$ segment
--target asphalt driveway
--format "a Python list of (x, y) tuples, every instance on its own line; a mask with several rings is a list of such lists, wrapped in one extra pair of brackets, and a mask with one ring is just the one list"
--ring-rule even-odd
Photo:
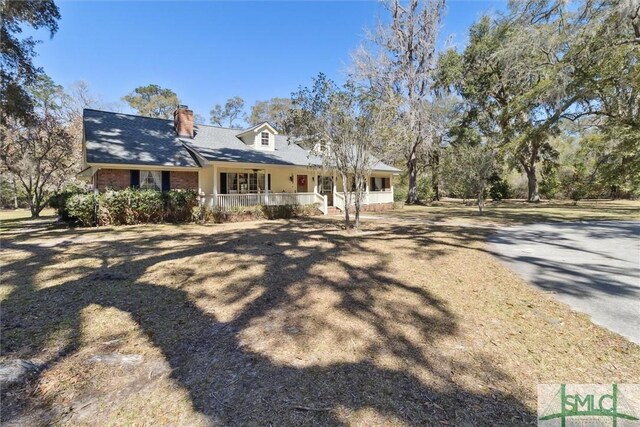
[(553, 293), (558, 299), (576, 310), (589, 314), (594, 322), (622, 335), (635, 342), (640, 344), (640, 221), (595, 221), (533, 224), (504, 228), (489, 238), (492, 252), (511, 269), (542, 290)]

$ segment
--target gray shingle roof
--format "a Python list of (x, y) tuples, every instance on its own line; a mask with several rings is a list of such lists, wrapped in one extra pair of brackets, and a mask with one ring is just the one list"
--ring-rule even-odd
[[(285, 135), (275, 135), (275, 151), (257, 150), (245, 144), (237, 136), (241, 130), (202, 125), (195, 125), (195, 138), (178, 138), (173, 127), (173, 120), (159, 119), (86, 109), (84, 115), (87, 163), (128, 164), (199, 167), (197, 159), (192, 152), (210, 161), (234, 162), (264, 164), (305, 166), (310, 165), (321, 165), (321, 160), (298, 145), (289, 143)], [(396, 172), (399, 170), (378, 161), (373, 170), (381, 171)]]
[(86, 147), (86, 162), (91, 163), (124, 164), (174, 166), (199, 167), (199, 163), (176, 137), (172, 120), (156, 119), (117, 113), (85, 109), (83, 116)]
[(283, 165), (321, 165), (321, 161), (296, 144), (289, 144), (285, 135), (275, 135), (275, 151), (258, 150), (246, 144), (235, 135), (239, 134), (238, 129), (232, 129), (209, 126), (197, 125), (195, 138), (181, 138), (182, 141), (195, 150), (208, 160), (212, 161), (235, 162)]

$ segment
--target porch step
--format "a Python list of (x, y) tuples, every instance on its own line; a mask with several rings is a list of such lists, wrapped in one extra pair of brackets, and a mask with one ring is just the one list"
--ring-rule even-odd
[(327, 215), (341, 215), (342, 213), (343, 212), (339, 209), (335, 207), (331, 206), (329, 206), (327, 210)]

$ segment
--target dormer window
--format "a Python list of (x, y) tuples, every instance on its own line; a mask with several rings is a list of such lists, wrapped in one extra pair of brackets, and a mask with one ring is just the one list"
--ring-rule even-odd
[(275, 137), (278, 133), (269, 123), (264, 122), (245, 130), (238, 134), (236, 136), (242, 140), (246, 145), (258, 150), (273, 151), (275, 150)]
[(328, 152), (330, 148), (330, 142), (322, 141), (315, 144), (312, 151), (320, 155), (322, 155)]

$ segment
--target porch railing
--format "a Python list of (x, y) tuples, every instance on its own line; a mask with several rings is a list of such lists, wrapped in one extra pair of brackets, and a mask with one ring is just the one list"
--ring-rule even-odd
[(324, 215), (327, 215), (328, 211), (328, 199), (326, 195), (322, 195), (318, 193), (313, 193), (315, 196), (315, 202), (316, 204)]
[(335, 192), (333, 202), (335, 207), (344, 212), (345, 208), (345, 199), (344, 194), (340, 192)]
[(393, 193), (390, 191), (372, 191), (374, 192), (369, 192), (365, 198), (365, 204), (374, 204), (393, 203)]
[[(312, 192), (306, 193), (259, 193), (204, 195), (201, 198), (203, 206), (212, 207), (218, 206), (225, 211), (236, 208), (260, 205), (268, 206), (291, 205), (316, 205), (325, 215), (328, 213), (327, 196)], [(376, 191), (363, 194), (362, 205), (390, 203), (393, 203), (393, 192), (386, 192)], [(343, 192), (335, 192), (333, 200), (334, 206), (342, 211), (345, 209), (345, 198)], [(353, 205), (353, 194), (351, 194), (351, 201)]]
[[(389, 192), (373, 191), (375, 192), (362, 193), (362, 205), (380, 204), (389, 203), (393, 203), (393, 193)], [(336, 192), (334, 196), (334, 206), (344, 212), (345, 206), (345, 197), (344, 192)], [(354, 205), (355, 194), (349, 192), (351, 205)]]
[(315, 204), (325, 215), (327, 212), (327, 203), (326, 196), (311, 192), (312, 193), (259, 193), (231, 194), (206, 195), (202, 197), (202, 205), (209, 207), (219, 207), (223, 210), (227, 211), (237, 208), (253, 206), (270, 206), (293, 205), (310, 205)]

